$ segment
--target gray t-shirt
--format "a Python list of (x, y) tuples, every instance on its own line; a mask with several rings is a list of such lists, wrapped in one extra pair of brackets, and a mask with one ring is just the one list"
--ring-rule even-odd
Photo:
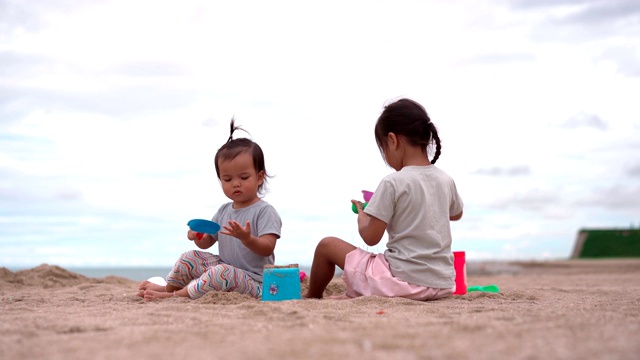
[[(234, 220), (244, 226), (248, 220), (250, 223), (252, 235), (259, 236), (270, 234), (281, 236), (282, 221), (275, 208), (262, 199), (256, 203), (245, 208), (237, 209), (233, 209), (231, 202), (222, 205), (211, 220), (221, 225), (228, 225), (228, 220)], [(217, 240), (220, 259), (227, 264), (243, 270), (255, 280), (262, 282), (262, 277), (264, 265), (273, 265), (275, 260), (275, 254), (265, 257), (255, 253), (242, 244), (240, 240), (232, 236), (226, 235), (219, 233), (213, 235)]]
[(441, 170), (430, 164), (430, 166), (407, 166), (385, 177), (379, 185), (365, 210), (366, 213), (387, 223), (388, 242), (384, 255), (390, 266), (392, 275), (406, 282), (431, 288), (450, 288), (454, 286), (455, 273), (453, 265), (453, 255), (451, 249), (452, 239), (450, 227), (450, 216), (456, 215), (462, 212), (463, 204), (452, 178)]

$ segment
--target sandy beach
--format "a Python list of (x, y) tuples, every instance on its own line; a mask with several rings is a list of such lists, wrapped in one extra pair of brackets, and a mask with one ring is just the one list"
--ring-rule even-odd
[[(54, 265), (44, 265), (15, 273), (0, 267), (0, 359), (342, 359), (346, 358), (391, 359), (637, 359), (640, 353), (640, 259), (576, 260), (540, 262), (492, 262), (469, 264), (468, 285), (498, 285), (500, 293), (476, 292), (432, 302), (368, 297), (346, 300), (307, 300), (264, 302), (233, 293), (211, 293), (198, 300), (175, 298), (147, 303), (136, 295), (138, 282), (113, 276), (98, 279), (86, 277)], [(339, 294), (345, 289), (342, 280), (334, 279), (326, 294)]]

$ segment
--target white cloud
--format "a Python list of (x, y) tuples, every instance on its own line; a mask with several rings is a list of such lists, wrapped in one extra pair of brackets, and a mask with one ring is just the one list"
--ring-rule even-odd
[(0, 13), (0, 206), (0, 265), (32, 265), (47, 261), (68, 265), (109, 264), (168, 265), (190, 245), (184, 238), (185, 224), (191, 218), (208, 218), (224, 201), (212, 162), (216, 149), (226, 140), (232, 115), (265, 150), (267, 168), (274, 176), (267, 199), (284, 218), (283, 236), (276, 251), (278, 260), (309, 264), (317, 241), (332, 234), (361, 247), (349, 199), (360, 198), (362, 189), (374, 190), (380, 179), (393, 170), (385, 165), (373, 139), (373, 126), (386, 100), (406, 95), (424, 103), (444, 142), (438, 165), (453, 176), (466, 204), (463, 220), (452, 224), (456, 247), (472, 257), (517, 258), (568, 256), (579, 226), (624, 226), (637, 220), (638, 206), (632, 202), (640, 183), (637, 173), (639, 113), (635, 104), (640, 82), (632, 63), (640, 55), (636, 4), (628, 1), (533, 2), (401, 2), (245, 3), (196, 1), (178, 5), (172, 2), (107, 0), (79, 5), (74, 2), (2, 2)]

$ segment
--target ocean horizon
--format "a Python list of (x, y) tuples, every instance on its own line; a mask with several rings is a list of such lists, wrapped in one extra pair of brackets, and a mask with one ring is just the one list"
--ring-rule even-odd
[[(100, 279), (109, 276), (116, 276), (136, 281), (141, 281), (146, 280), (152, 277), (160, 277), (164, 278), (168, 275), (172, 268), (171, 266), (68, 266), (53, 264), (46, 264), (53, 266), (59, 266), (68, 271), (76, 273), (87, 277)], [(570, 261), (570, 258), (557, 258), (559, 259), (535, 260), (481, 260), (471, 261), (467, 260), (464, 267), (466, 275), (482, 275), (503, 273), (512, 274), (523, 271), (522, 267), (518, 264), (533, 262), (562, 261)], [(3, 266), (13, 272), (32, 269), (38, 266)], [(306, 265), (298, 264), (300, 271), (303, 271), (310, 275), (311, 265)], [(343, 270), (336, 266), (334, 277), (340, 277)], [(285, 264), (275, 264), (278, 265), (287, 265)]]
[[(76, 273), (87, 277), (100, 279), (109, 276), (116, 276), (136, 281), (141, 281), (146, 280), (152, 277), (160, 277), (165, 278), (169, 273), (172, 267), (170, 266), (66, 266), (54, 264), (47, 264), (53, 266), (59, 266), (68, 271)], [(544, 262), (550, 260), (489, 260), (487, 261), (466, 261), (465, 266), (466, 275), (482, 275), (502, 273), (512, 274), (523, 270), (518, 264), (524, 262)], [(36, 268), (38, 266), (4, 266), (9, 270), (14, 272)], [(310, 274), (311, 265), (299, 265), (300, 270)], [(342, 270), (338, 267), (336, 267), (334, 276), (338, 277), (342, 275)], [(561, 259), (554, 259), (557, 261), (569, 261), (568, 257)], [(284, 264), (275, 264), (278, 265), (286, 265)]]
[[(142, 266), (138, 267), (133, 266), (123, 267), (87, 267), (65, 266), (56, 265), (67, 270), (87, 277), (100, 279), (109, 276), (116, 276), (126, 278), (135, 281), (141, 281), (158, 276), (164, 278), (168, 275), (172, 268), (171, 266), (157, 267)], [(38, 266), (26, 267), (6, 267), (13, 272), (32, 269)], [(310, 274), (310, 266), (299, 265), (300, 270)], [(336, 269), (336, 275), (340, 274), (341, 269)], [(48, 264), (52, 266), (56, 264)]]

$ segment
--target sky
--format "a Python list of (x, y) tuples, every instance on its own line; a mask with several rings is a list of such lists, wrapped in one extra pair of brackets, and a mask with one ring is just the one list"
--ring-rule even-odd
[(171, 266), (181, 253), (196, 247), (186, 239), (187, 221), (196, 218), (209, 219), (227, 199), (223, 194), (212, 163), (217, 149), (227, 140), (232, 116), (264, 150), (269, 181), (265, 200), (276, 208), (283, 220), (282, 236), (276, 246), (276, 264), (310, 264), (316, 244), (325, 236), (337, 236), (369, 251), (384, 252), (386, 235), (378, 246), (368, 247), (360, 240), (350, 200), (362, 198), (361, 190), (374, 191), (382, 177), (394, 171), (384, 163), (373, 137), (374, 124), (386, 103), (405, 96), (424, 104), (442, 139), (442, 154), (436, 165), (451, 175), (464, 202), (464, 218), (451, 224), (454, 251), (466, 251), (468, 260), (541, 260), (569, 258), (580, 228), (640, 228), (640, 2), (634, 0), (324, 1), (230, 1), (0, 0), (0, 266), (15, 268), (46, 264), (64, 266)]

